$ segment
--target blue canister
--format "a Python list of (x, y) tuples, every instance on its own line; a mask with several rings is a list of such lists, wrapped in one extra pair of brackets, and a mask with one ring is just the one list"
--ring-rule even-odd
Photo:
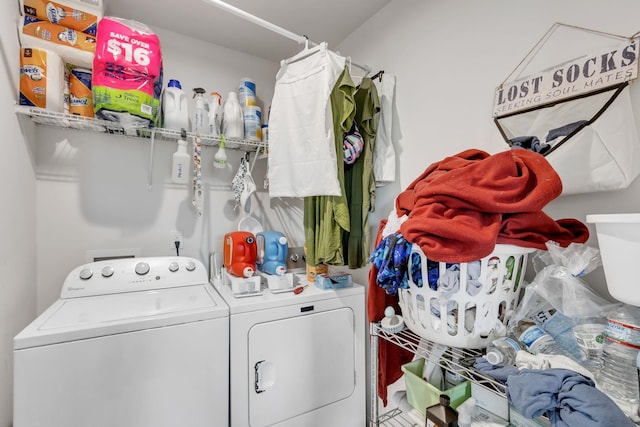
[(286, 271), (286, 259), (288, 252), (288, 241), (282, 232), (276, 231), (264, 231), (256, 233), (257, 255), (256, 266), (258, 270), (271, 275), (284, 275)]
[(248, 78), (242, 78), (239, 84), (238, 91), (238, 98), (241, 106), (243, 107), (256, 105), (256, 84), (252, 79)]

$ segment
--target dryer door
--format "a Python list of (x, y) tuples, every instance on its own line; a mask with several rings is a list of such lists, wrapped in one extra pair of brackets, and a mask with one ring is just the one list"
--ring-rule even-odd
[(354, 314), (351, 308), (342, 308), (333, 310), (258, 324), (251, 328), (248, 338), (250, 384), (249, 397), (249, 423), (251, 427), (256, 427), (272, 425), (336, 402), (349, 397), (354, 392), (356, 379), (355, 352), (355, 335)]

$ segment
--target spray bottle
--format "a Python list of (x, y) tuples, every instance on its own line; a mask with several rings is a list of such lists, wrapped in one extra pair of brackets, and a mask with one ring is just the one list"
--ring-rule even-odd
[(190, 162), (191, 158), (186, 149), (187, 142), (186, 141), (186, 130), (182, 128), (181, 135), (181, 139), (178, 140), (178, 150), (173, 154), (172, 169), (172, 182), (179, 184), (187, 184), (189, 177)]
[(204, 97), (205, 91), (203, 88), (194, 88), (195, 105), (192, 123), (192, 130), (194, 133), (198, 133), (202, 135), (210, 133), (209, 120), (209, 104)]

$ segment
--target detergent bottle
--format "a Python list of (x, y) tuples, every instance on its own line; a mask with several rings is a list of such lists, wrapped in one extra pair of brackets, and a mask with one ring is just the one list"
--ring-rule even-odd
[(164, 89), (162, 99), (163, 128), (181, 131), (181, 129), (189, 130), (189, 124), (188, 101), (187, 96), (182, 89), (179, 80), (171, 79), (168, 84), (168, 87)]
[(244, 231), (235, 231), (226, 234), (224, 238), (224, 265), (228, 273), (238, 277), (250, 277), (255, 273), (256, 267), (256, 257), (257, 253), (256, 246), (255, 237), (252, 233)]
[(288, 242), (284, 234), (278, 231), (263, 231), (256, 234), (257, 254), (257, 259), (256, 264), (258, 269), (266, 274), (282, 276), (286, 273), (286, 259), (288, 252)]
[(228, 97), (224, 104), (223, 115), (223, 132), (227, 138), (244, 139), (244, 124), (243, 111), (239, 103), (236, 92), (229, 92)]
[(220, 94), (216, 92), (211, 92), (211, 97), (209, 113), (209, 120), (210, 134), (216, 136), (220, 135), (222, 127), (222, 98)]
[(210, 110), (208, 101), (204, 98), (205, 90), (202, 88), (194, 88), (195, 106), (192, 121), (192, 130), (194, 133), (205, 134), (210, 134), (209, 119), (209, 110)]

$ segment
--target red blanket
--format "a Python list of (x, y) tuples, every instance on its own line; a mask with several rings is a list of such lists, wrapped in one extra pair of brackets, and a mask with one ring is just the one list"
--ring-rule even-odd
[(570, 242), (584, 243), (589, 237), (588, 227), (576, 219), (554, 220), (541, 211), (548, 202), (559, 196), (562, 190), (561, 179), (543, 155), (527, 150), (511, 150), (492, 155), (478, 149), (470, 149), (431, 165), (396, 198), (396, 210), (399, 217), (405, 214), (409, 217), (401, 226), (400, 232), (408, 241), (418, 244), (429, 259), (445, 262), (467, 262), (483, 258), (492, 252), (496, 243), (505, 243), (544, 250), (546, 241), (553, 240), (565, 248)]

